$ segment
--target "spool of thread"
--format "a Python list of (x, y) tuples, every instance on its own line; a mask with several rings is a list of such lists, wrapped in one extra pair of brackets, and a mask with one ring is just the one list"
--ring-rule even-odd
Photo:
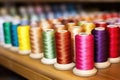
[(38, 27), (34, 26), (30, 28), (30, 38), (31, 46), (31, 50), (30, 57), (34, 59), (38, 59), (42, 57), (43, 57), (43, 51), (42, 46), (43, 48), (42, 41), (42, 31), (40, 27)]
[(76, 53), (76, 66), (73, 70), (73, 72), (75, 75), (82, 76), (86, 77), (89, 76), (95, 75), (97, 71), (94, 67), (94, 39), (93, 35), (85, 33), (81, 33), (75, 36)]
[(71, 31), (74, 27), (75, 26), (77, 25), (73, 22), (70, 23), (67, 23), (66, 25), (68, 29), (68, 31), (70, 31), (71, 33)]
[(84, 27), (84, 32), (89, 33), (87, 34), (91, 34), (91, 31), (95, 28), (95, 24), (91, 23), (92, 22), (88, 22), (82, 25), (83, 29)]
[(17, 30), (18, 34), (19, 50), (19, 53), (21, 54), (25, 54), (23, 55), (28, 54), (31, 52), (30, 39), (30, 38), (29, 34), (30, 26), (24, 25), (22, 26), (18, 26)]
[(109, 61), (112, 63), (116, 63), (120, 62), (120, 55), (119, 51), (120, 43), (120, 34), (119, 36), (120, 32), (120, 28), (115, 25), (108, 25), (107, 27), (109, 38)]
[(20, 23), (20, 17), (17, 15), (13, 17), (12, 25), (11, 30), (11, 37), (12, 47), (10, 49), (13, 51), (18, 51), (18, 45), (19, 47), (18, 40), (18, 34), (17, 29)]
[(0, 10), (1, 15), (4, 16), (2, 15), (7, 15), (8, 13), (8, 9), (6, 7), (2, 7)]
[(18, 40), (18, 34), (17, 29), (19, 25), (19, 23), (15, 24), (17, 23), (14, 24), (14, 22), (11, 28), (11, 39), (12, 45), (11, 50), (16, 51), (18, 51), (18, 45), (19, 47)]
[(4, 34), (3, 25), (4, 21), (2, 17), (0, 17), (0, 44), (2, 47), (5, 43), (4, 42)]
[(63, 30), (67, 30), (66, 26), (61, 24), (56, 24), (54, 28), (55, 31)]
[(100, 22), (95, 22), (96, 27), (102, 27), (106, 28), (107, 27), (107, 23), (102, 21), (98, 21)]
[(43, 36), (42, 35), (43, 41), (43, 54), (44, 56), (41, 60), (42, 63), (45, 64), (54, 64), (56, 62), (56, 58), (55, 45), (55, 33), (53, 29), (47, 29), (45, 30), (44, 30), (42, 34)]
[(46, 20), (41, 20), (40, 24), (39, 22), (39, 27), (43, 28), (41, 29), (43, 30), (48, 29), (52, 29), (52, 27), (50, 23)]
[(10, 22), (5, 22), (3, 23), (4, 35), (4, 39), (5, 43), (4, 47), (6, 48), (10, 48), (11, 46), (11, 29), (12, 23)]
[(78, 21), (78, 26), (82, 26), (84, 24), (88, 22), (86, 21), (80, 21), (79, 23)]
[(71, 47), (71, 39), (70, 32), (69, 32), (66, 30), (60, 30), (55, 33), (56, 45), (57, 60), (57, 63), (54, 64), (54, 67), (59, 70), (68, 70), (73, 68), (75, 64), (72, 62), (72, 58)]
[(110, 63), (108, 59), (108, 36), (107, 32), (104, 27), (99, 27), (95, 28), (92, 32), (92, 33), (94, 36), (94, 51), (95, 55), (94, 58), (95, 62), (95, 66), (98, 68), (106, 68), (110, 66)]
[(75, 62), (75, 37), (78, 33), (83, 32), (83, 28), (80, 26), (74, 26), (74, 27), (71, 31), (71, 46), (72, 44), (71, 48), (72, 46), (73, 59)]

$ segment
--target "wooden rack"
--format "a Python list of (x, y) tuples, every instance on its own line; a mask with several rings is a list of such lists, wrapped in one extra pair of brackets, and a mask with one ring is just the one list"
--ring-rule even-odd
[(36, 60), (32, 59), (27, 55), (26, 56), (21, 55), (16, 52), (11, 51), (7, 49), (0, 47), (0, 65), (1, 65), (13, 71), (26, 78), (30, 80), (120, 80), (120, 63), (116, 64), (112, 64), (110, 68), (98, 70), (98, 73), (94, 76), (86, 78), (82, 77), (75, 76), (72, 72), (72, 70), (66, 71), (61, 71), (57, 70), (52, 66), (54, 65), (45, 65), (40, 62), (40, 60)]

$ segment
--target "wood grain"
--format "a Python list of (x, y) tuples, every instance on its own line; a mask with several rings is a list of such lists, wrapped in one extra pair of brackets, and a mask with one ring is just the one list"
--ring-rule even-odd
[(72, 72), (72, 70), (66, 71), (61, 71), (54, 69), (53, 65), (45, 65), (40, 62), (40, 60), (34, 60), (29, 57), (30, 56), (25, 56), (21, 55), (16, 52), (13, 52), (7, 49), (5, 49), (1, 47), (0, 48), (0, 64), (8, 68), (9, 69), (10, 69), (19, 74), (30, 80), (51, 80), (49, 79), (58, 80), (120, 80), (120, 71), (119, 66), (120, 68), (120, 63), (118, 64), (114, 64), (110, 67), (106, 69), (100, 70), (98, 70), (98, 73), (94, 76), (86, 78), (82, 77), (75, 76)]

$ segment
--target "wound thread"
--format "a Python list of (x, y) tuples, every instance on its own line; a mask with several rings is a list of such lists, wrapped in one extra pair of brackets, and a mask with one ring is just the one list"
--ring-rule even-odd
[(28, 25), (24, 26), (18, 26), (17, 30), (18, 32), (18, 38), (19, 46), (19, 50), (23, 51), (30, 50), (31, 50), (30, 42), (30, 38), (29, 34), (30, 26), (26, 26)]
[(56, 43), (56, 47), (57, 59), (57, 63), (62, 64), (67, 64), (72, 63), (72, 59), (71, 46), (71, 39), (70, 41), (71, 37), (70, 32), (66, 30), (60, 30), (55, 33)]
[(43, 40), (43, 47), (44, 57), (48, 59), (52, 59), (56, 58), (55, 45), (55, 33), (53, 29), (48, 29), (44, 30), (42, 34)]
[(4, 23), (3, 24), (4, 34), (4, 38), (5, 44), (11, 44), (11, 29), (12, 23), (10, 22), (6, 22)]
[(43, 51), (42, 37), (42, 31), (40, 27), (31, 27), (30, 30), (30, 38), (31, 48), (31, 52), (34, 53), (42, 53)]
[(96, 28), (92, 31), (92, 33), (94, 36), (94, 51), (95, 55), (94, 59), (96, 63), (102, 62), (106, 62), (108, 59), (108, 40), (109, 42), (108, 38), (108, 34), (106, 30), (104, 29), (106, 28), (100, 27)]
[(120, 31), (119, 27), (118, 27), (115, 25), (108, 25), (107, 27), (109, 38), (109, 57), (112, 58), (116, 58), (120, 56), (119, 50), (120, 42), (120, 38), (119, 33), (120, 35)]
[(82, 33), (80, 34), (79, 34), (75, 36), (76, 50), (76, 68), (80, 70), (90, 70), (94, 68), (94, 40), (93, 35), (89, 34)]

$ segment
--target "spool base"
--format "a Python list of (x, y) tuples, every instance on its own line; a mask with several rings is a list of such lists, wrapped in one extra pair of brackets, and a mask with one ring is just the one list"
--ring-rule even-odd
[(13, 46), (10, 44), (4, 44), (3, 47), (5, 48), (9, 48)]
[(109, 67), (111, 63), (108, 61), (104, 62), (95, 63), (96, 68), (105, 68)]
[(72, 69), (75, 65), (73, 62), (68, 64), (63, 64), (55, 63), (54, 66), (56, 69), (61, 70), (68, 70)]
[(109, 58), (110, 63), (119, 63), (120, 61), (120, 57), (116, 57), (118, 58)]
[(31, 50), (25, 50), (23, 51), (19, 50), (19, 52), (18, 50), (19, 54), (25, 55), (30, 54)]
[(0, 45), (2, 48), (5, 44), (4, 43), (0, 43)]
[(74, 74), (78, 76), (87, 77), (92, 76), (96, 74), (97, 70), (98, 69), (94, 68), (91, 70), (80, 70), (76, 68), (74, 68), (73, 71)]
[(56, 58), (52, 59), (47, 59), (43, 57), (41, 60), (42, 63), (45, 64), (52, 64), (56, 63)]
[(14, 51), (18, 51), (18, 47), (11, 47), (10, 50)]
[(34, 59), (39, 59), (43, 57), (43, 53), (30, 53), (30, 55), (29, 56)]

